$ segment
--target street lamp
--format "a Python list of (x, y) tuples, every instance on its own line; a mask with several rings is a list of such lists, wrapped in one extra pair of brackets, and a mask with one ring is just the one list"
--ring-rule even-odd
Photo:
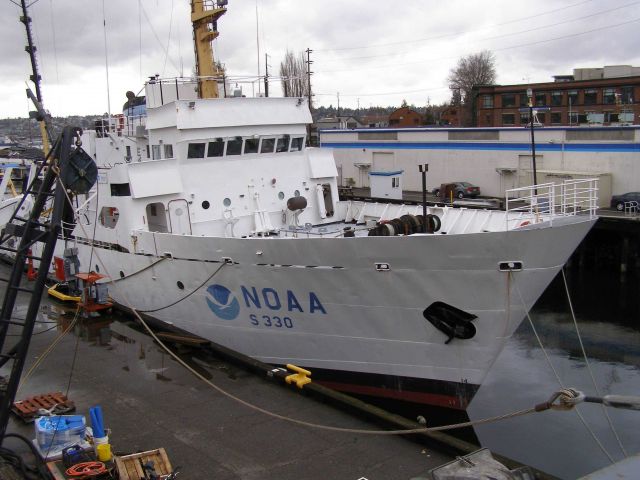
[[(533, 92), (531, 88), (528, 88), (527, 91), (528, 101), (529, 117), (531, 137), (532, 161), (533, 173), (533, 177), (534, 185), (538, 186), (537, 185), (536, 155), (535, 150), (534, 124), (533, 111)], [(535, 192), (537, 195), (537, 187)]]

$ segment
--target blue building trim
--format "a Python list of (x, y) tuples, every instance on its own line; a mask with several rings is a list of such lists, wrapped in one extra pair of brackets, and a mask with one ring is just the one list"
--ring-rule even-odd
[[(319, 133), (334, 133), (341, 134), (371, 132), (440, 132), (459, 131), (472, 131), (476, 132), (491, 131), (529, 131), (531, 127), (486, 127), (474, 128), (452, 127), (424, 127), (402, 128), (367, 128), (345, 129), (319, 129)], [(640, 125), (630, 125), (626, 126), (614, 127), (609, 126), (593, 127), (544, 127), (536, 128), (536, 131), (593, 131), (604, 130), (608, 131), (623, 130), (635, 130), (640, 129)]]
[[(320, 145), (324, 148), (347, 149), (382, 149), (405, 150), (465, 150), (488, 151), (518, 151), (527, 152), (531, 151), (531, 143), (483, 142), (325, 142)], [(640, 153), (640, 143), (536, 143), (536, 152), (607, 152)]]
[(394, 176), (399, 175), (403, 173), (403, 170), (400, 170), (396, 171), (391, 171), (387, 172), (383, 171), (375, 171), (369, 172), (369, 175), (376, 176)]

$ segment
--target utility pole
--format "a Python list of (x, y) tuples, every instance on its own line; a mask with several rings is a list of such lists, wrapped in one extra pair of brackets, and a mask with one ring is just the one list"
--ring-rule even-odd
[(269, 78), (268, 69), (269, 65), (268, 64), (268, 55), (269, 54), (265, 53), (265, 75), (264, 79), (265, 97), (269, 97), (269, 93), (268, 76)]
[(307, 61), (306, 59), (307, 68), (308, 98), (310, 111), (314, 110), (313, 109), (312, 98), (311, 76), (313, 72), (311, 70), (311, 64), (314, 62), (310, 58), (310, 54), (314, 51), (309, 48), (308, 47), (305, 51), (307, 55)]
[(337, 112), (336, 117), (339, 118), (340, 114), (340, 95), (338, 91), (337, 94)]

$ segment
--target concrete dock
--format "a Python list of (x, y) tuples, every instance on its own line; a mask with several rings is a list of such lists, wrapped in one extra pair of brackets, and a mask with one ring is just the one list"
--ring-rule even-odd
[[(18, 398), (56, 391), (67, 392), (76, 405), (76, 413), (88, 415), (89, 407), (101, 404), (113, 451), (124, 454), (164, 447), (174, 467), (180, 467), (180, 478), (254, 479), (327, 479), (407, 479), (425, 475), (429, 469), (450, 461), (450, 457), (400, 436), (380, 436), (325, 431), (293, 424), (267, 416), (227, 398), (199, 380), (166, 354), (145, 335), (119, 322), (110, 325), (99, 320), (90, 320), (90, 326), (75, 326), (22, 385)], [(379, 430), (384, 428), (302, 395), (297, 392), (256, 376), (243, 369), (218, 359), (211, 358), (204, 361), (191, 359), (191, 363), (215, 384), (240, 398), (281, 415), (315, 423), (349, 428)], [(43, 323), (59, 321), (63, 309), (44, 300), (42, 320), (38, 324), (31, 344), (25, 374), (74, 316), (65, 315), (60, 323)], [(8, 430), (33, 438), (33, 424), (26, 425), (13, 417)], [(25, 452), (25, 447), (13, 439), (7, 439), (4, 446)]]

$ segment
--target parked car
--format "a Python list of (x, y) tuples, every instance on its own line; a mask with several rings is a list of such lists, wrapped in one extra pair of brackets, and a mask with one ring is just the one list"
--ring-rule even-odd
[(616, 195), (611, 196), (611, 202), (610, 204), (611, 208), (614, 208), (619, 211), (623, 211), (625, 207), (625, 202), (633, 201), (637, 202), (636, 207), (640, 204), (640, 192), (629, 192), (624, 194)]
[(480, 195), (480, 188), (468, 182), (451, 182), (448, 184), (444, 184), (438, 187), (433, 190), (433, 194), (436, 196), (440, 196), (441, 188), (445, 188), (442, 186), (450, 185), (453, 191), (453, 195), (457, 198), (461, 199), (467, 197), (471, 198), (476, 197)]

